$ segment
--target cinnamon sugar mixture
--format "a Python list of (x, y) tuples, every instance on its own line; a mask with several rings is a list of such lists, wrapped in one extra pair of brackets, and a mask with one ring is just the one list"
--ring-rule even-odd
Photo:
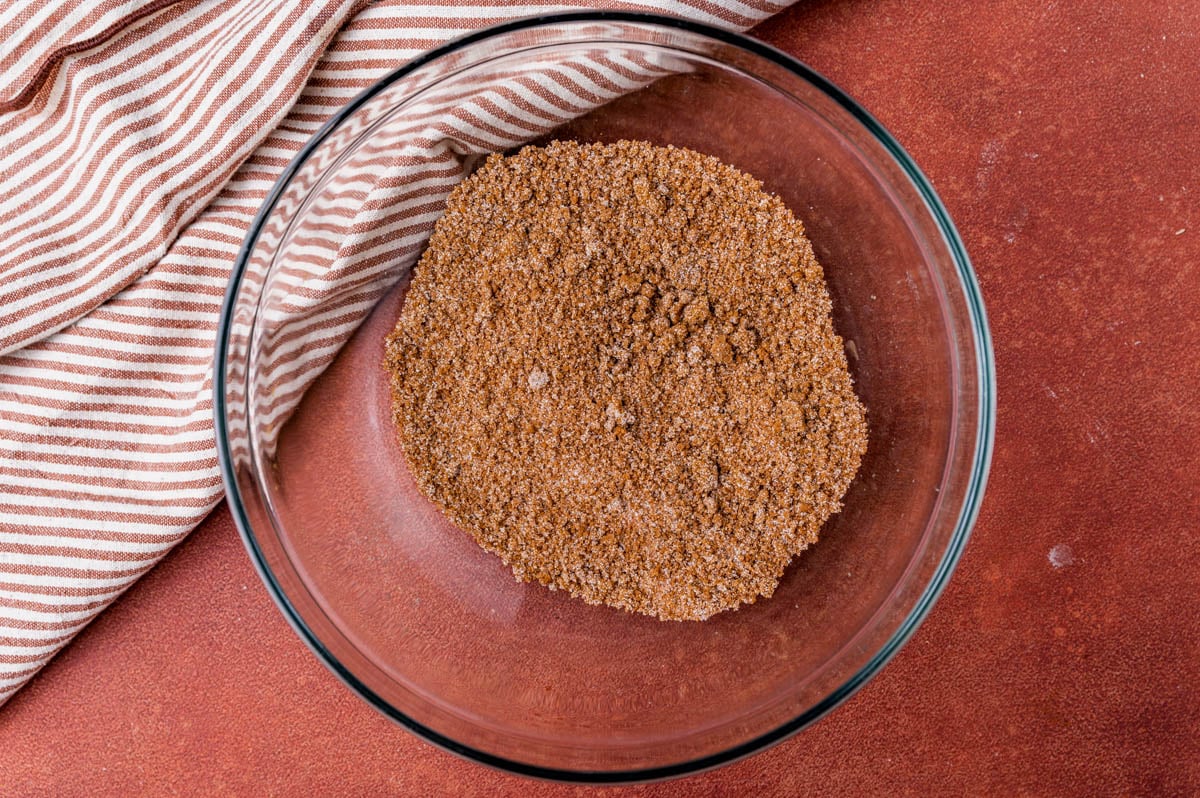
[(840, 338), (833, 331), (823, 274), (799, 221), (753, 177), (697, 152), (626, 141), (607, 146), (559, 142), (496, 156), (454, 190), (413, 277), (397, 326), (387, 341), (386, 367), (392, 374), (394, 418), (406, 458), (420, 488), (451, 520), (511, 566), (517, 576), (585, 599), (666, 619), (701, 619), (772, 594), (791, 557), (815, 542), (823, 522), (838, 509), (867, 445), (864, 410), (854, 394)]

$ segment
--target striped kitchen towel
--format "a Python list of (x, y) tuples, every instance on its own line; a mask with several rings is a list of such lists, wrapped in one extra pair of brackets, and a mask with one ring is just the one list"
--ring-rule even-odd
[[(580, 6), (387, 0), (34, 0), (0, 6), (0, 704), (5, 701), (95, 616), (199, 523), (222, 497), (212, 419), (212, 355), (218, 312), (237, 251), (259, 206), (283, 168), (331, 114), (386, 73), (431, 47), (488, 24)], [(790, 0), (689, 0), (615, 3), (598, 0), (582, 7), (650, 10), (744, 30), (787, 4)], [(595, 102), (595, 93), (578, 88), (580, 103)]]

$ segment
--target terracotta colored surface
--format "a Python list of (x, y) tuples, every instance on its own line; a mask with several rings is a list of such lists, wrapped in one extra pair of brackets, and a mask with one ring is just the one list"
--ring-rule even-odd
[[(707, 775), (627, 791), (643, 795), (750, 794), (1200, 794), (1200, 614), (1193, 608), (1200, 589), (1200, 499), (1199, 412), (1200, 198), (1200, 2), (1147, 9), (1138, 4), (966, 3), (863, 1), (805, 4), (767, 25), (758, 34), (823, 71), (869, 107), (908, 147), (939, 189), (973, 253), (991, 316), (1001, 389), (996, 457), (982, 517), (958, 573), (933, 614), (901, 655), (859, 695), (812, 729), (764, 754)], [(455, 759), (391, 726), (342, 687), (297, 641), (265, 594), (222, 507), (182, 547), (99, 620), (0, 712), (0, 795), (195, 794), (573, 794), (588, 790), (525, 782)]]

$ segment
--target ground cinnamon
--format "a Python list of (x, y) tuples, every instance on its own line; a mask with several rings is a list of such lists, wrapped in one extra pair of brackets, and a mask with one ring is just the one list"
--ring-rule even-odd
[(586, 600), (669, 619), (700, 619), (772, 593), (792, 556), (813, 543), (854, 477), (868, 440), (863, 409), (854, 393), (821, 271), (800, 222), (754, 178), (694, 151), (629, 141), (608, 145), (558, 142), (494, 157), (453, 191), (414, 275), (395, 330), (387, 340), (386, 366), (392, 373), (394, 416), (403, 450), (420, 489), (485, 548), (501, 556), (519, 578), (562, 589)]

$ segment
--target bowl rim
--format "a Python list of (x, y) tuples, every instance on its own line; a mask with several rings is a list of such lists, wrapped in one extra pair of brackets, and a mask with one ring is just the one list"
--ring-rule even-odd
[[(668, 15), (625, 11), (581, 11), (531, 16), (477, 30), (428, 51), (385, 75), (331, 116), (284, 169), (258, 211), (239, 250), (218, 321), (214, 359), (214, 418), (220, 471), (232, 515), (255, 568), (284, 617), (304, 643), (333, 674), (379, 712), (426, 741), (469, 760), (523, 776), (573, 783), (616, 784), (670, 779), (709, 770), (757, 753), (801, 731), (854, 695), (895, 656), (920, 625), (944, 589), (957, 564), (978, 515), (989, 472), (994, 440), (996, 407), (995, 366), (991, 338), (979, 285), (964, 245), (948, 213), (931, 184), (902, 146), (874, 117), (835, 84), (791, 55), (743, 34)], [(234, 309), (250, 254), (268, 217), (301, 165), (338, 126), (361, 106), (400, 79), (431, 62), (475, 43), (526, 29), (566, 23), (619, 22), (677, 29), (738, 48), (779, 65), (814, 86), (857, 120), (881, 144), (913, 184), (942, 235), (955, 266), (970, 322), (978, 383), (976, 440), (967, 488), (951, 540), (934, 573), (911, 611), (890, 638), (856, 673), (818, 703), (778, 727), (721, 752), (674, 764), (636, 769), (607, 771), (562, 769), (529, 764), (483, 751), (448, 737), (398, 711), (342, 665), (307, 626), (272, 573), (251, 528), (233, 468), (226, 411), (226, 362)]]

